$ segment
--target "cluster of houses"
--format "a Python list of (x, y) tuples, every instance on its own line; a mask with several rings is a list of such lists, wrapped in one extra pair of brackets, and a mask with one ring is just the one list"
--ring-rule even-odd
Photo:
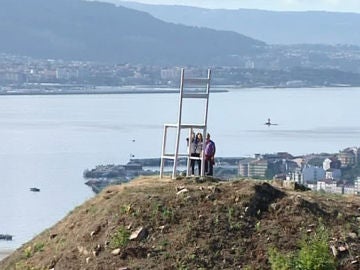
[[(315, 154), (299, 157), (293, 157), (290, 153), (282, 152), (275, 154), (266, 154), (264, 155), (256, 154), (254, 158), (246, 158), (239, 161), (238, 170), (239, 176), (263, 179), (267, 179), (271, 178), (276, 179), (290, 180), (304, 185), (315, 191), (320, 191), (332, 193), (347, 194), (353, 194), (360, 195), (360, 175), (356, 175), (351, 179), (344, 179), (343, 172), (351, 170), (360, 166), (360, 148), (356, 147), (351, 147), (343, 150), (336, 154)], [(318, 162), (313, 162), (315, 160)]]
[[(215, 171), (215, 176), (222, 178), (236, 175), (242, 177), (257, 179), (279, 179), (297, 182), (306, 186), (315, 191), (319, 191), (331, 193), (360, 195), (360, 148), (356, 147), (351, 147), (343, 150), (335, 154), (313, 154), (297, 157), (295, 157), (286, 152), (281, 152), (274, 154), (257, 154), (251, 158), (217, 158), (217, 165)], [(85, 183), (92, 187), (96, 193), (109, 184), (116, 184), (128, 181), (140, 175), (151, 175), (160, 173), (151, 169), (144, 170), (144, 167), (155, 168), (159, 166), (160, 159), (154, 158), (152, 159), (133, 159), (125, 165), (100, 165), (93, 169), (84, 171), (84, 178), (89, 180)], [(179, 165), (186, 166), (186, 159), (181, 159)]]

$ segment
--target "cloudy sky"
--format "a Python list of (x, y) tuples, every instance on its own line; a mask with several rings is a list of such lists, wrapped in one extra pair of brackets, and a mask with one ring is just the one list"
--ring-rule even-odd
[[(208, 8), (224, 8), (233, 9), (244, 8), (261, 9), (270, 10), (291, 11), (318, 10), (345, 12), (353, 12), (360, 13), (360, 0), (135, 0), (139, 2), (151, 4), (175, 4), (179, 5), (196, 6)], [(101, 0), (108, 2), (117, 3), (119, 0)], [(123, 0), (126, 1), (130, 0)]]

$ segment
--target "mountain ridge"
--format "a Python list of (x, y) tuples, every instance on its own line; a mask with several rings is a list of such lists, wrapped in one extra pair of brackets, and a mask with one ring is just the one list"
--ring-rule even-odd
[(115, 1), (120, 5), (144, 11), (149, 13), (156, 17), (168, 22), (181, 23), (187, 25), (207, 27), (219, 30), (227, 30), (234, 31), (253, 38), (258, 39), (270, 44), (327, 44), (331, 45), (338, 44), (345, 44), (360, 45), (360, 35), (353, 30), (360, 28), (360, 14), (347, 12), (309, 11), (274, 11), (251, 9), (208, 9), (204, 8), (174, 5), (156, 5), (144, 4), (136, 2)]
[(3, 0), (0, 4), (0, 35), (2, 39), (0, 46), (0, 52), (43, 58), (58, 58), (122, 63), (183, 64), (206, 64), (226, 61), (226, 57), (233, 55), (242, 55), (248, 53), (255, 53), (265, 46), (265, 43), (244, 36), (234, 32), (178, 25), (171, 23), (166, 23), (153, 17), (147, 13), (107, 3), (75, 0), (55, 0), (51, 1), (35, 0), (28, 2), (17, 0)]

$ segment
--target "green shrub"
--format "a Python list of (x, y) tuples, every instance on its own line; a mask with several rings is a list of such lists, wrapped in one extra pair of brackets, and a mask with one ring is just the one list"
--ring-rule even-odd
[(324, 226), (320, 226), (314, 235), (308, 235), (303, 238), (300, 243), (301, 248), (299, 251), (296, 261), (296, 269), (303, 270), (314, 270), (312, 269), (327, 270), (336, 269), (335, 261), (333, 257), (330, 252), (328, 244), (329, 235)]
[(269, 251), (269, 260), (271, 265), (271, 269), (276, 270), (292, 270), (293, 262), (294, 259), (293, 258), (290, 254), (283, 254), (276, 249), (275, 248), (271, 248)]
[(113, 248), (125, 247), (129, 241), (130, 232), (125, 228), (124, 227), (120, 227), (115, 234), (111, 237), (110, 246)]
[(33, 256), (34, 254), (38, 252), (42, 252), (44, 249), (45, 244), (41, 242), (42, 243), (36, 243), (32, 246), (28, 246), (28, 247), (24, 249), (24, 254), (25, 258), (29, 258)]
[(300, 242), (300, 247), (299, 251), (294, 254), (289, 253), (285, 255), (274, 248), (269, 249), (269, 261), (271, 265), (271, 270), (288, 270), (292, 269), (301, 270), (331, 270), (336, 269), (336, 263), (332, 255), (331, 255), (328, 243), (329, 236), (328, 233), (322, 224), (313, 235), (304, 235)]
[(42, 243), (35, 243), (33, 247), (34, 249), (34, 253), (38, 252), (42, 252), (44, 249), (45, 244), (41, 242)]

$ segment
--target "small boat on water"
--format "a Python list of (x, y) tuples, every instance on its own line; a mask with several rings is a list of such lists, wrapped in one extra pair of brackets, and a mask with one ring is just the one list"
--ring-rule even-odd
[(12, 237), (14, 236), (7, 234), (0, 234), (0, 240), (12, 241)]
[(279, 124), (272, 123), (269, 117), (267, 121), (266, 123), (265, 121), (264, 125), (270, 126), (273, 125), (277, 125)]
[(36, 192), (40, 192), (40, 189), (35, 187), (33, 187), (29, 189), (31, 190), (29, 191)]

